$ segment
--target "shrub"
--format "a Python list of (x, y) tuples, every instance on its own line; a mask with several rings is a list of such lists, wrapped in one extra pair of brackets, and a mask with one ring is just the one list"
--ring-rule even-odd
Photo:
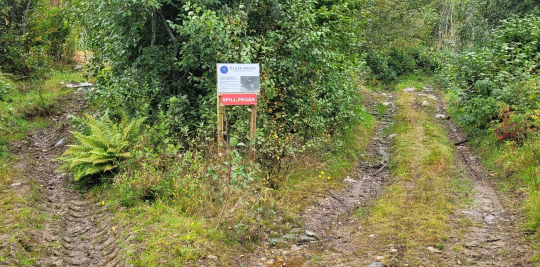
[(366, 55), (366, 64), (371, 70), (375, 78), (384, 82), (390, 82), (398, 78), (399, 76), (420, 71), (428, 73), (432, 73), (438, 69), (440, 64), (437, 59), (439, 55), (434, 55), (428, 52), (428, 50), (421, 47), (411, 48), (404, 48), (392, 47), (389, 52), (383, 52), (372, 49), (369, 50)]
[[(538, 53), (540, 49), (540, 17), (528, 16), (523, 18), (512, 18), (502, 21), (502, 25), (493, 31), (489, 45), (473, 51), (466, 51), (447, 63), (442, 84), (457, 91), (460, 97), (457, 110), (457, 115), (459, 122), (470, 130), (474, 131), (491, 128), (499, 140), (517, 139), (524, 138), (530, 131), (530, 113), (540, 100), (540, 75), (538, 75)], [(499, 108), (505, 107), (505, 114), (499, 114)]]
[(76, 181), (86, 176), (115, 169), (121, 161), (131, 157), (130, 149), (132, 145), (130, 142), (135, 139), (139, 132), (142, 124), (145, 118), (141, 118), (130, 122), (126, 114), (124, 115), (119, 123), (113, 123), (106, 113), (99, 121), (87, 114), (88, 122), (91, 132), (88, 136), (78, 132), (73, 133), (79, 144), (70, 146), (58, 160), (65, 162), (61, 169), (69, 170), (73, 172)]
[(9, 93), (9, 90), (11, 90), (11, 85), (1, 79), (0, 80), (0, 101), (5, 101), (8, 93)]
[[(184, 142), (195, 135), (196, 130), (213, 131), (215, 123), (216, 83), (215, 63), (220, 62), (261, 63), (261, 92), (258, 108), (258, 129), (265, 138), (277, 133), (282, 136), (297, 135), (306, 142), (326, 132), (337, 133), (357, 118), (351, 114), (358, 96), (357, 87), (362, 64), (358, 52), (363, 38), (361, 28), (367, 21), (367, 1), (328, 2), (304, 1), (297, 0), (281, 2), (262, 0), (250, 1), (247, 5), (213, 1), (179, 2), (161, 0), (148, 2), (142, 1), (127, 5), (125, 1), (113, 0), (104, 5), (102, 0), (88, 2), (85, 43), (94, 51), (91, 72), (102, 73), (99, 79), (100, 88), (96, 91), (104, 106), (116, 110), (125, 110), (132, 116), (145, 116), (152, 122), (160, 123), (163, 118), (171, 129), (167, 136)], [(227, 108), (227, 136), (244, 130), (246, 120), (244, 109)], [(240, 142), (250, 143), (244, 131)], [(155, 31), (150, 30), (155, 22)], [(267, 128), (277, 124), (278, 128)]]

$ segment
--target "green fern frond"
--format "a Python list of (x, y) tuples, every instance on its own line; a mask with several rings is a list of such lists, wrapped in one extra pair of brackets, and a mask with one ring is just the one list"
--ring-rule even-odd
[(140, 131), (142, 124), (146, 118), (141, 118), (130, 122), (126, 114), (124, 113), (119, 123), (114, 123), (106, 113), (99, 121), (91, 116), (87, 115), (88, 120), (87, 123), (91, 131), (90, 135), (85, 135), (79, 132), (73, 132), (74, 137), (78, 140), (78, 144), (74, 145), (69, 145), (67, 149), (58, 160), (64, 162), (60, 169), (72, 171), (76, 181), (86, 176), (115, 169), (120, 161), (124, 160), (132, 156), (129, 150), (130, 146), (130, 142)]

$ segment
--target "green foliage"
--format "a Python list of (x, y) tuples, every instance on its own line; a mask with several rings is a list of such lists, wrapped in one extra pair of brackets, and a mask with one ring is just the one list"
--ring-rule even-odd
[(5, 101), (7, 96), (9, 92), (12, 88), (11, 85), (6, 82), (0, 78), (0, 101)]
[(6, 0), (0, 7), (0, 52), (0, 65), (5, 71), (22, 74), (36, 73), (41, 74), (50, 69), (53, 61), (57, 62), (66, 59), (70, 59), (74, 50), (74, 43), (68, 40), (73, 29), (77, 24), (74, 19), (76, 17), (72, 7), (77, 1), (60, 1), (60, 6), (56, 7), (51, 5), (51, 1), (43, 0), (25, 1), (27, 0)]
[(436, 54), (432, 53), (426, 49), (421, 47), (408, 49), (404, 48), (392, 47), (389, 52), (382, 52), (374, 50), (368, 50), (366, 57), (366, 65), (371, 69), (372, 73), (376, 79), (385, 82), (390, 82), (396, 79), (400, 76), (417, 72), (433, 73), (439, 68), (440, 63)]
[(488, 129), (493, 130), (504, 126), (507, 130), (508, 125), (504, 123), (499, 110), (501, 108), (507, 108), (508, 116), (519, 118), (525, 115), (531, 115), (533, 110), (538, 108), (537, 104), (540, 100), (540, 77), (539, 73), (540, 51), (540, 17), (528, 16), (523, 18), (516, 17), (503, 21), (501, 26), (495, 29), (490, 37), (492, 40), (488, 46), (475, 51), (465, 52), (445, 66), (445, 70), (441, 73), (444, 86), (448, 88), (453, 88), (458, 94), (460, 98), (455, 108), (458, 113), (458, 121), (472, 131)]
[(435, 2), (439, 17), (435, 24), (434, 33), (440, 47), (445, 48), (453, 52), (462, 49), (470, 49), (474, 47), (481, 47), (487, 45), (491, 38), (490, 33), (497, 27), (504, 23), (506, 19), (514, 17), (522, 17), (528, 14), (539, 14), (540, 1), (536, 0), (509, 1), (505, 0), (443, 0)]
[[(370, 4), (366, 0), (331, 1), (279, 1), (257, 0), (243, 4), (213, 1), (138, 1), (102, 0), (89, 2), (85, 11), (86, 45), (94, 52), (90, 71), (98, 76), (99, 87), (93, 97), (115, 112), (127, 111), (131, 116), (144, 116), (157, 124), (164, 122), (168, 132), (167, 136), (183, 144), (199, 130), (210, 133), (215, 132), (216, 74), (215, 64), (219, 62), (260, 63), (261, 67), (258, 131), (256, 140), (248, 139), (249, 119), (246, 108), (227, 108), (227, 141), (233, 136), (239, 136), (239, 143), (255, 143), (260, 152), (260, 162), (271, 168), (287, 157), (293, 157), (307, 145), (319, 145), (330, 136), (338, 134), (357, 121), (358, 85), (365, 67), (358, 51), (365, 39), (362, 29), (368, 22)], [(241, 154), (248, 154), (247, 148), (241, 147)]]
[(141, 118), (130, 122), (126, 114), (124, 115), (119, 123), (114, 123), (106, 113), (99, 121), (87, 114), (88, 124), (92, 132), (88, 135), (77, 132), (72, 132), (79, 143), (78, 145), (70, 145), (59, 160), (64, 162), (62, 169), (73, 171), (75, 180), (79, 180), (83, 177), (112, 170), (118, 167), (119, 163), (131, 157), (131, 152), (129, 151), (132, 146), (131, 141), (135, 140), (145, 119)]

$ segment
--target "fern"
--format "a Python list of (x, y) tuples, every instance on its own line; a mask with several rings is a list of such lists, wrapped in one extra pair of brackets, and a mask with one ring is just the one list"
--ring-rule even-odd
[(68, 148), (58, 160), (64, 162), (60, 169), (72, 171), (76, 181), (86, 176), (115, 169), (121, 161), (131, 157), (129, 150), (130, 146), (130, 141), (139, 134), (142, 124), (146, 118), (141, 118), (130, 122), (130, 121), (124, 113), (119, 123), (114, 123), (106, 113), (99, 121), (89, 115), (85, 115), (88, 119), (87, 124), (92, 132), (88, 136), (78, 132), (72, 132), (79, 144), (75, 145), (69, 145)]

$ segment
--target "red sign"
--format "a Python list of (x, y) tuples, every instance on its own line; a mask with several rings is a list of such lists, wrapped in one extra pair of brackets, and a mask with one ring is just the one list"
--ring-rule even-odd
[(221, 95), (222, 99), (222, 105), (256, 105), (257, 103), (257, 95), (255, 94), (223, 94)]

